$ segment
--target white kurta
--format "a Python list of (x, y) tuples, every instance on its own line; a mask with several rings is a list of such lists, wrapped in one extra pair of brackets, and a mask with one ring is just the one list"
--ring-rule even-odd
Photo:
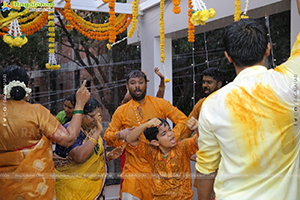
[(214, 189), (217, 199), (241, 199), (245, 200), (274, 199), (282, 200), (287, 199), (300, 199), (299, 167), (300, 141), (300, 115), (299, 111), (300, 99), (300, 33), (291, 54), (290, 59), (275, 69), (268, 70), (262, 66), (255, 66), (247, 68), (240, 72), (233, 82), (220, 89), (208, 97), (203, 104), (199, 118), (199, 136), (196, 168), (200, 173), (207, 174), (214, 172), (219, 169), (215, 180)]

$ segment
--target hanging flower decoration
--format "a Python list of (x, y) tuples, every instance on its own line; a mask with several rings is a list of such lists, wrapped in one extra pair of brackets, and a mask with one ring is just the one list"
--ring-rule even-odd
[(235, 0), (235, 8), (234, 17), (234, 21), (239, 21), (240, 20), (240, 16), (242, 12), (241, 11), (241, 4), (240, 0)]
[[(66, 2), (63, 12), (62, 9), (57, 9), (71, 25), (83, 35), (91, 39), (100, 40), (105, 40), (109, 39), (110, 33), (110, 22), (102, 24), (97, 24), (89, 22), (85, 20), (80, 16), (75, 13), (71, 8), (71, 5), (70, 0), (65, 0)], [(125, 31), (126, 29), (129, 25), (132, 19), (132, 15), (120, 14), (116, 17), (115, 22), (115, 36)]]
[(201, 0), (192, 0), (193, 2), (193, 6), (195, 11), (193, 11), (193, 14), (191, 18), (191, 23), (194, 25), (205, 25), (205, 24), (207, 20), (212, 18), (215, 17), (216, 13), (214, 9), (213, 8), (207, 9), (204, 2)]
[(159, 22), (160, 26), (160, 41), (161, 57), (161, 62), (163, 63), (163, 67), (165, 76), (165, 80), (164, 80), (166, 83), (170, 81), (171, 80), (167, 78), (167, 76), (164, 62), (165, 58), (165, 37), (164, 32), (165, 34), (164, 29), (164, 0), (161, 0), (160, 3), (160, 24)]
[(114, 43), (114, 42), (116, 38), (116, 30), (115, 25), (116, 21), (115, 6), (115, 0), (109, 0), (109, 4), (108, 6), (110, 10), (109, 11), (110, 16), (109, 19), (110, 26), (109, 29), (109, 41), (110, 43)]
[(108, 3), (110, 1), (108, 0), (101, 0), (105, 3)]
[(245, 8), (243, 13), (242, 15), (241, 6), (241, 1), (239, 0), (235, 0), (235, 8), (234, 17), (234, 21), (238, 21), (242, 18), (250, 18), (247, 15), (249, 1), (247, 0), (245, 2)]
[(180, 0), (172, 0), (173, 4), (173, 9), (172, 10), (175, 14), (179, 14), (181, 11), (180, 6), (179, 8), (180, 2)]
[(130, 29), (128, 33), (128, 37), (132, 37), (132, 36), (134, 32), (137, 27), (137, 19), (139, 14), (138, 13), (138, 9), (139, 5), (138, 7), (139, 0), (134, 0), (132, 3), (132, 24)]
[(188, 17), (189, 15), (188, 22), (188, 41), (190, 42), (194, 42), (195, 40), (194, 34), (195, 30), (195, 28), (191, 21), (192, 14), (193, 10), (192, 0), (188, 0), (188, 8), (189, 6), (188, 13)]
[[(10, 22), (8, 30), (8, 34), (4, 35), (3, 37), (3, 41), (7, 43), (10, 47), (14, 46), (22, 48), (21, 47), (28, 42), (28, 40), (24, 33), (23, 35), (20, 28), (20, 26), (17, 19), (15, 19)], [(9, 15), (10, 17), (10, 14)]]
[[(48, 22), (48, 35), (49, 37), (48, 42), (49, 40), (48, 46), (49, 48), (48, 53), (49, 51), (49, 56), (48, 63), (45, 65), (47, 69), (56, 70), (58, 70), (60, 67), (60, 65), (58, 65), (55, 57), (55, 24), (54, 20), (55, 18), (54, 13), (53, 11), (49, 11)], [(49, 3), (51, 3), (54, 1), (52, 0), (48, 0)]]
[[(22, 33), (28, 35), (26, 36), (31, 35), (36, 32), (40, 30), (43, 26), (44, 27), (48, 20), (48, 12), (35, 12), (35, 13), (30, 15), (27, 17), (19, 19), (18, 20), (20, 27)], [(0, 35), (2, 37), (9, 31), (8, 27), (2, 25), (3, 26), (1, 29)], [(24, 23), (22, 24), (19, 23)], [(33, 21), (30, 21), (31, 20)], [(0, 23), (1, 24), (1, 21)], [(28, 23), (25, 23), (26, 22)]]
[(164, 50), (165, 44), (164, 27), (164, 0), (161, 0), (160, 3), (160, 23), (159, 21), (160, 27), (160, 41), (161, 57), (161, 62), (164, 62), (165, 58), (165, 52)]

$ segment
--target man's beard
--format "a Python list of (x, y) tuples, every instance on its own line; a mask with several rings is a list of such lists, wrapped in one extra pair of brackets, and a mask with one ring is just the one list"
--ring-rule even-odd
[[(213, 91), (210, 91), (208, 87), (205, 87), (203, 88), (204, 92), (203, 97), (208, 97), (209, 95), (219, 89), (218, 88), (217, 85)], [(205, 93), (205, 90), (208, 90), (209, 92), (210, 93)]]
[[(144, 99), (146, 94), (146, 88), (144, 92), (142, 92), (142, 90), (138, 89), (137, 89), (134, 91), (132, 93), (130, 89), (129, 92), (131, 96), (134, 101), (140, 101)], [(141, 93), (138, 97), (137, 95), (136, 97), (135, 92), (137, 90), (141, 91)]]

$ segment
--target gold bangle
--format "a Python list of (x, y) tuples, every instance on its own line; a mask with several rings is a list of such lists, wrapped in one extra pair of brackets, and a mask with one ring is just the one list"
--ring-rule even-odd
[(96, 145), (97, 145), (97, 141), (93, 138), (89, 137), (87, 138), (94, 143)]

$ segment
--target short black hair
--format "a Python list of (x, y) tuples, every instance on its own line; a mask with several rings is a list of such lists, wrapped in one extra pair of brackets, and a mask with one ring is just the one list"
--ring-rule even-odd
[(214, 77), (212, 78), (218, 82), (221, 81), (223, 86), (225, 83), (225, 78), (223, 73), (219, 68), (215, 67), (211, 67), (206, 69), (200, 74), (204, 76), (209, 76)]
[(128, 83), (130, 78), (142, 77), (144, 78), (146, 83), (147, 83), (147, 77), (144, 72), (143, 72), (139, 70), (134, 70), (132, 71), (128, 74), (126, 78), (126, 82)]
[(226, 27), (225, 30), (223, 39), (225, 50), (227, 53), (238, 67), (252, 66), (258, 63), (263, 60), (267, 48), (268, 42), (268, 31), (266, 25), (260, 21), (253, 19), (249, 18), (247, 19), (242, 19)]
[[(147, 140), (151, 142), (153, 140), (158, 140), (157, 137), (158, 132), (159, 134), (159, 129), (156, 127), (150, 127), (152, 128), (147, 128), (144, 132), (144, 134)], [(164, 125), (165, 126), (170, 126), (168, 122), (165, 119), (157, 118), (161, 121), (160, 126)]]

